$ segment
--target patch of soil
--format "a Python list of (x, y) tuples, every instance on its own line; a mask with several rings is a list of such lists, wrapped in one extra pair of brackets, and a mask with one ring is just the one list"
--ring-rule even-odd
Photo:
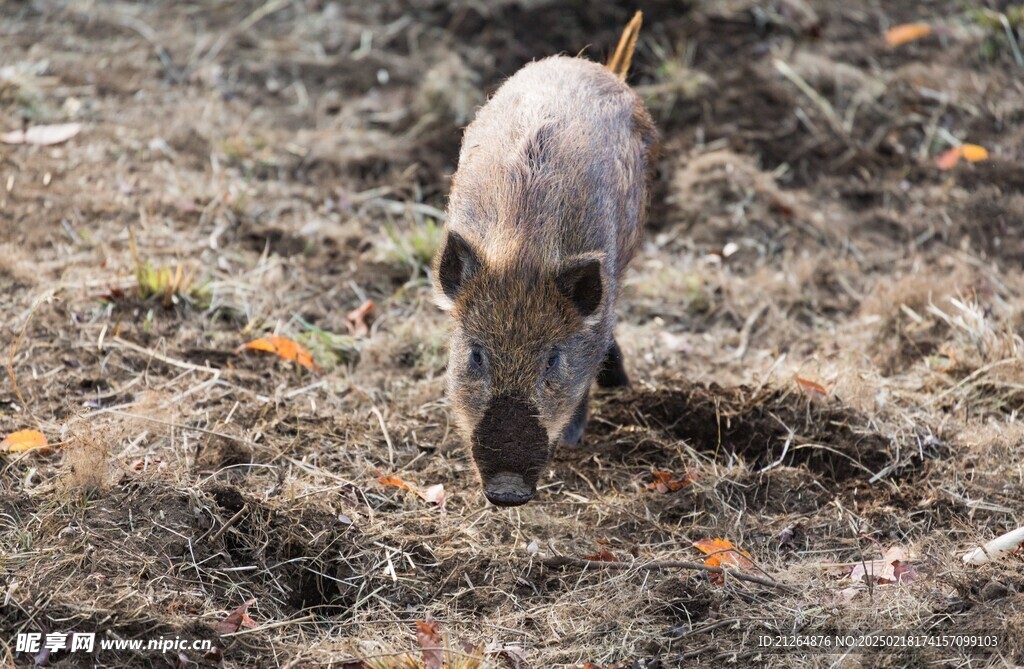
[(678, 165), (672, 181), (669, 200), (675, 207), (683, 236), (687, 242), (711, 252), (719, 252), (728, 243), (750, 238), (767, 254), (777, 253), (781, 248), (820, 246), (825, 236), (804, 220), (805, 214), (789, 194), (782, 192), (770, 174), (761, 170), (749, 156), (724, 150), (689, 156)]
[(817, 511), (822, 504), (835, 495), (815, 475), (806, 469), (783, 466), (778, 466), (762, 472), (748, 471), (735, 478), (723, 478), (715, 487), (713, 494), (715, 503), (737, 508), (756, 509), (760, 512), (780, 515), (810, 513)]
[(963, 241), (968, 240), (970, 249), (984, 257), (996, 259), (1018, 267), (1024, 260), (1024, 240), (1020, 233), (1021, 222), (1024, 218), (1024, 194), (1016, 193), (1002, 195), (994, 189), (978, 189), (963, 206), (961, 215), (954, 218), (955, 226), (950, 235), (950, 243), (954, 246), (964, 246)]
[(956, 169), (955, 176), (958, 183), (971, 191), (989, 187), (997, 189), (1002, 194), (1024, 193), (1024, 166), (1020, 162), (1005, 160), (994, 157), (987, 161), (972, 164), (968, 163), (960, 166)]
[(271, 226), (263, 226), (251, 225), (243, 227), (240, 231), (242, 243), (248, 248), (261, 253), (265, 251), (283, 257), (288, 257), (307, 253), (314, 243), (312, 239), (302, 237), (285, 230)]
[(832, 400), (825, 402), (811, 399), (795, 391), (770, 388), (703, 386), (679, 379), (665, 387), (654, 389), (634, 388), (600, 403), (590, 426), (595, 436), (614, 438), (615, 447), (620, 453), (637, 444), (636, 435), (654, 434), (669, 440), (681, 440), (691, 447), (722, 460), (732, 456), (740, 457), (752, 468), (757, 469), (771, 465), (802, 466), (830, 481), (865, 479), (890, 466), (890, 473), (908, 477), (921, 465), (916, 457), (894, 462), (896, 448), (892, 438), (874, 431), (869, 418)]
[(897, 313), (886, 322), (880, 330), (871, 347), (873, 360), (883, 375), (890, 376), (901, 373), (928, 356), (935, 354), (948, 335), (949, 328), (946, 323), (939, 321), (918, 324), (902, 313)]
[[(214, 485), (205, 493), (138, 481), (126, 485), (81, 507), (66, 505), (34, 541), (39, 551), (59, 549), (63, 558), (32, 565), (33, 570), (45, 570), (49, 576), (28, 586), (45, 588), (48, 581), (87, 565), (88, 578), (79, 583), (98, 604), (119, 597), (123, 588), (164, 590), (168, 585), (184, 593), (191, 592), (189, 584), (197, 577), (227, 611), (237, 605), (237, 592), (251, 593), (269, 610), (288, 617), (309, 609), (328, 607), (334, 614), (352, 606), (361, 581), (358, 530), (327, 513), (313, 509), (276, 509), (227, 485)], [(75, 603), (82, 595), (66, 591), (31, 614), (54, 629), (68, 629), (71, 620), (75, 629), (91, 631), (103, 615), (103, 607), (79, 610)], [(158, 618), (156, 628), (171, 636), (213, 637), (211, 628), (196, 623), (193, 615), (181, 619), (169, 614)], [(108, 630), (141, 638), (154, 636), (138, 618), (131, 629), (121, 629), (116, 622)], [(191, 594), (181, 601), (184, 614), (200, 605)], [(156, 562), (146, 556), (162, 556)], [(20, 626), (14, 620), (10, 629)]]
[(275, 510), (229, 486), (218, 485), (210, 488), (209, 492), (218, 507), (232, 518), (241, 513), (235, 526), (222, 534), (224, 548), (237, 566), (256, 564), (262, 568), (255, 576), (268, 588), (283, 588), (287, 604), (296, 611), (321, 607), (343, 610), (351, 606), (359, 587), (349, 579), (356, 575), (352, 561), (352, 549), (357, 543), (358, 530), (321, 511), (306, 508), (288, 513)]

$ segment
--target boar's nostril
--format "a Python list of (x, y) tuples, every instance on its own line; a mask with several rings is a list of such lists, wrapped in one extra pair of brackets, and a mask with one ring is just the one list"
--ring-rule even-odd
[(524, 504), (533, 498), (536, 492), (534, 487), (526, 483), (521, 475), (507, 472), (503, 472), (494, 475), (483, 483), (485, 495), (489, 501), (497, 506), (516, 506)]

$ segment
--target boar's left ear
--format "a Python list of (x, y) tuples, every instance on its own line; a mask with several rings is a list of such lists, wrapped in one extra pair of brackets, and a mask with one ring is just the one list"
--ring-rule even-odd
[(443, 249), (436, 262), (435, 270), (436, 295), (438, 304), (444, 309), (450, 309), (464, 285), (479, 269), (480, 263), (475, 251), (463, 237), (454, 231), (449, 231), (446, 236)]
[(601, 273), (601, 259), (591, 256), (586, 256), (578, 258), (571, 259), (563, 266), (556, 278), (556, 284), (559, 291), (570, 300), (582, 316), (587, 317), (593, 314), (601, 304), (603, 293), (603, 287)]

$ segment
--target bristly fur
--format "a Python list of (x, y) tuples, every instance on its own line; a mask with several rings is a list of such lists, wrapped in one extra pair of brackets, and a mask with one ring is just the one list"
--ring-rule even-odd
[[(433, 265), (437, 303), (450, 312), (455, 325), (449, 349), (448, 391), (462, 436), (471, 443), (482, 477), (495, 470), (495, 462), (480, 462), (481, 457), (503, 462), (531, 462), (530, 478), (539, 472), (565, 434), (577, 441), (582, 430), (589, 390), (613, 344), (614, 308), (622, 277), (640, 242), (657, 139), (654, 125), (639, 96), (612, 70), (581, 58), (554, 57), (528, 64), (503, 85), (466, 130), (449, 202), (446, 240)], [(519, 415), (526, 405), (547, 434), (547, 443), (514, 443), (515, 458), (499, 456), (493, 443), (512, 450), (508, 435), (495, 433), (502, 421), (488, 419), (488, 430), (477, 430), (484, 416)]]

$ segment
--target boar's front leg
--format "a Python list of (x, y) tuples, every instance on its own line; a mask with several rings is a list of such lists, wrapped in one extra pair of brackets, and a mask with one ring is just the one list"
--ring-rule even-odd
[(588, 391), (583, 397), (576, 409), (570, 422), (566, 427), (563, 432), (561, 443), (564, 445), (573, 446), (579, 444), (582, 439), (584, 432), (588, 415), (589, 395)]
[(630, 384), (628, 376), (625, 371), (621, 351), (616, 341), (613, 339), (612, 344), (608, 351), (599, 371), (597, 378), (598, 385), (603, 388), (624, 387)]

